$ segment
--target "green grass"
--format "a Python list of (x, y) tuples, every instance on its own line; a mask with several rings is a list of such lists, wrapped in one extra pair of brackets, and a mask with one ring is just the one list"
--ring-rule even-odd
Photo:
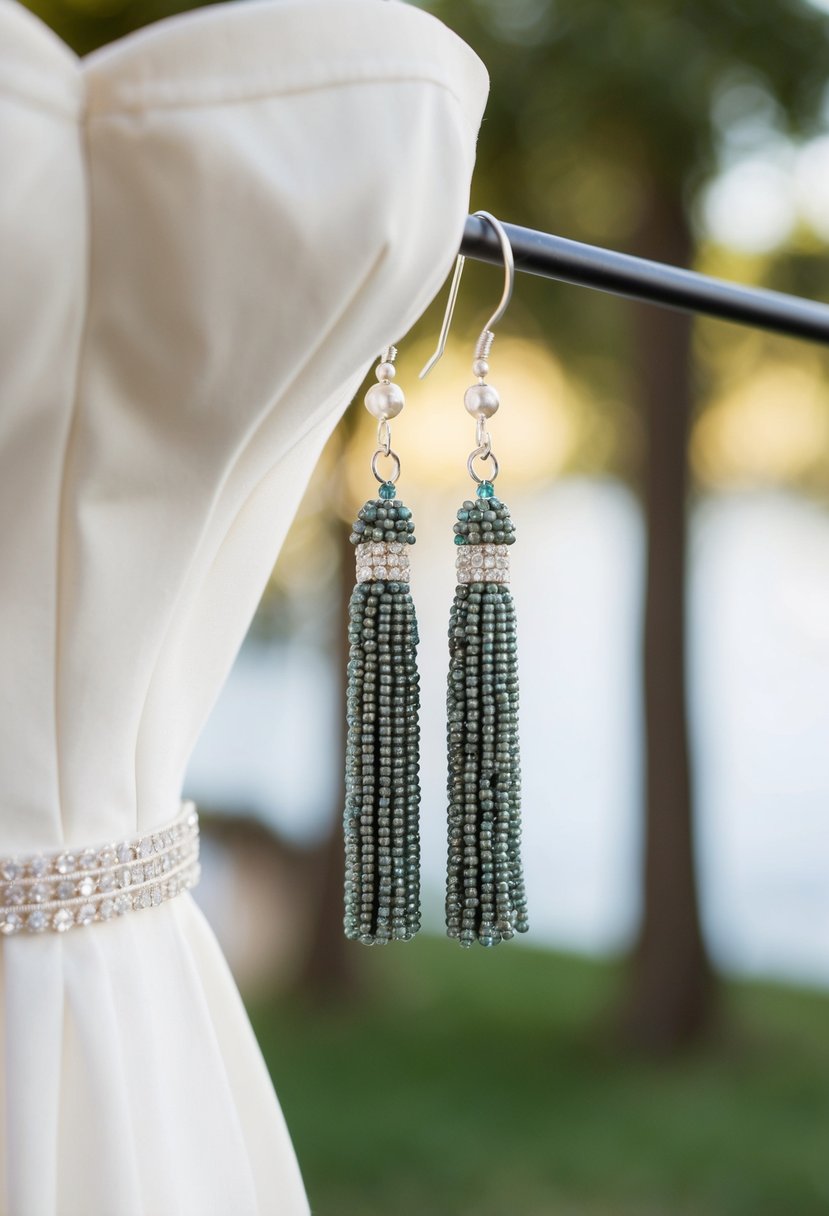
[(731, 984), (726, 989), (724, 1030), (714, 1046), (673, 1061), (639, 1061), (617, 1050), (609, 1018), (620, 976), (616, 967), (509, 946), (490, 952), (461, 952), (451, 943), (423, 938), (403, 947), (360, 952), (358, 960), (365, 989), (361, 1001), (345, 1010), (318, 1012), (265, 1003), (251, 1012), (298, 1151), (315, 1216), (824, 1216), (829, 1212), (829, 997), (769, 985)]

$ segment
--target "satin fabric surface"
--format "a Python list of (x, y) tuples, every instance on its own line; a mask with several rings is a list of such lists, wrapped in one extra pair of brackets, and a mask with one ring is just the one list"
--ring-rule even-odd
[[(475, 54), (430, 15), (386, 0), (269, 0), (223, 5), (164, 21), (80, 61), (21, 6), (0, 2), (0, 856), (98, 844), (159, 826), (175, 817), (189, 753), (235, 656), (321, 446), (382, 345), (404, 334), (438, 290), (459, 244), (488, 79)], [(309, 1208), (284, 1121), (238, 995), (215, 940), (190, 895), (156, 908), (65, 933), (23, 934), (0, 941), (1, 1203), (9, 1216), (298, 1216)]]

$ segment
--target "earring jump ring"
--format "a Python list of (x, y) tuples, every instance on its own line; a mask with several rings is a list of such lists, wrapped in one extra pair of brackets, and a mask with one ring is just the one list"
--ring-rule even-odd
[[(400, 476), (401, 466), (399, 456), (393, 449), (380, 447), (374, 453), (371, 459), (371, 470), (376, 479), (381, 485), (388, 482), (394, 484)], [(379, 473), (377, 467), (378, 457), (386, 457), (392, 460), (394, 471), (392, 475), (388, 476), (384, 476)]]
[[(499, 463), (497, 459), (488, 444), (482, 444), (471, 452), (467, 461), (467, 468), (471, 478), (479, 485), (485, 481), (494, 482), (498, 476), (499, 470)], [(492, 471), (489, 477), (479, 477), (474, 467), (474, 461), (479, 458), (484, 461), (489, 460), (492, 464)]]

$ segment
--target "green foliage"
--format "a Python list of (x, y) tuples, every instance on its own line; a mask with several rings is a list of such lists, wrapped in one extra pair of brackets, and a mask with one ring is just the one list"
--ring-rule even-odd
[(712, 120), (712, 105), (723, 90), (750, 82), (774, 101), (786, 130), (801, 135), (819, 120), (826, 83), (829, 19), (801, 0), (771, 0), (761, 5), (744, 0), (631, 0), (622, 6), (614, 0), (519, 0), (507, 6), (499, 0), (448, 0), (433, 7), (481, 54), (492, 75), (492, 92), (487, 122), (484, 156), (513, 156), (523, 161), (524, 173), (517, 179), (503, 172), (498, 179), (503, 192), (521, 190), (523, 179), (543, 171), (546, 150), (574, 166), (582, 154), (634, 171), (643, 170), (670, 188), (680, 188), (710, 167), (716, 133)]
[(829, 1044), (825, 1032), (829, 998), (766, 986), (731, 983), (725, 993), (730, 1026), (740, 1032), (739, 1045), (727, 1030), (707, 1053), (647, 1064), (618, 1052), (604, 1020), (617, 989), (616, 967), (514, 947), (463, 954), (448, 942), (420, 938), (402, 949), (360, 954), (360, 973), (368, 988), (364, 1002), (346, 1012), (263, 1006), (253, 1011), (255, 1027), (279, 1092), (306, 1179), (315, 1216), (640, 1216), (823, 1216), (829, 1203), (825, 1165), (825, 1130), (829, 1116)]
[[(479, 143), (472, 203), (523, 225), (671, 261), (688, 257), (683, 249), (662, 248), (651, 223), (655, 199), (668, 198), (668, 209), (684, 207), (689, 228), (700, 186), (712, 177), (727, 134), (746, 122), (801, 138), (820, 127), (827, 80), (829, 18), (801, 0), (693, 0), (509, 0), (442, 0), (429, 6), (479, 52), (491, 74), (491, 92)], [(591, 383), (609, 428), (619, 429), (616, 402), (639, 396), (629, 353), (631, 309), (609, 296), (524, 277), (505, 324), (564, 351), (568, 368)], [(467, 326), (474, 302), (487, 297), (493, 280), (469, 276), (460, 301)], [(810, 283), (818, 297), (829, 288), (824, 271)]]

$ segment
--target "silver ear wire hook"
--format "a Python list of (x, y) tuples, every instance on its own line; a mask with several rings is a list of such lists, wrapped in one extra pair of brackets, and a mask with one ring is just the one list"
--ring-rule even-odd
[[(495, 231), (501, 246), (505, 272), (505, 283), (501, 299), (496, 309), (485, 325), (476, 345), (476, 351), (484, 352), (477, 356), (484, 359), (492, 344), (494, 327), (501, 320), (511, 299), (515, 276), (514, 258), (511, 245), (504, 229), (499, 220), (487, 211), (476, 211), (475, 216), (488, 222)], [(465, 260), (464, 255), (459, 255), (456, 262), (445, 313), (437, 347), (432, 356), (419, 373), (419, 379), (425, 378), (439, 360), (444, 352), (457, 298)]]

